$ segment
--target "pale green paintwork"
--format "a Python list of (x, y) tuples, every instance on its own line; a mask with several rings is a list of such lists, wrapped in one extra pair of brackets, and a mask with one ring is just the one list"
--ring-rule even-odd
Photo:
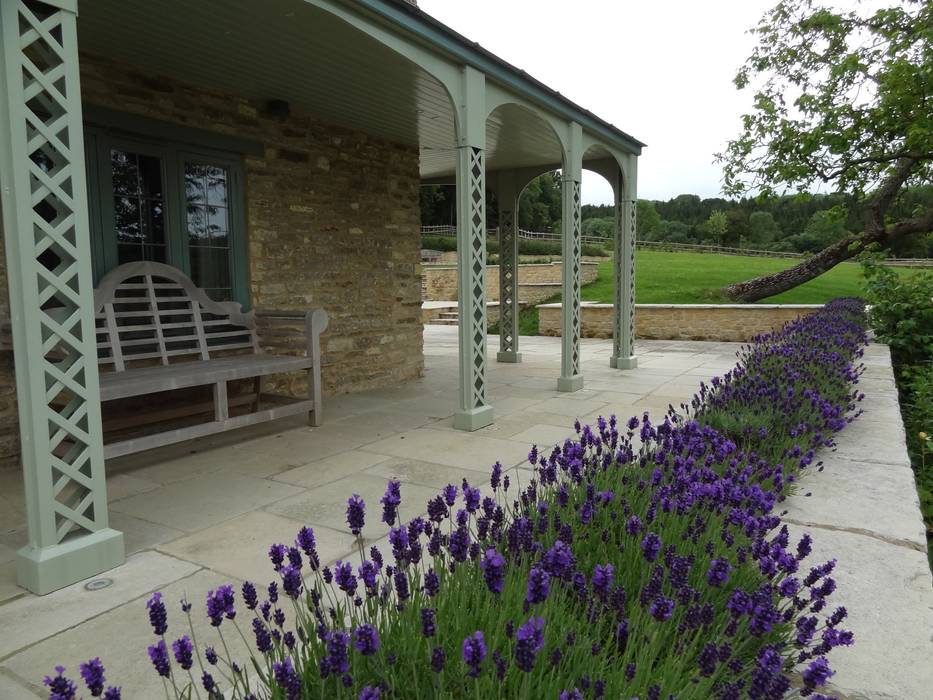
[[(18, 583), (37, 593), (46, 593), (123, 563), (123, 535), (109, 528), (104, 470), (94, 319), (77, 43), (74, 8), (63, 2), (44, 24), (34, 17), (25, 2), (0, 2), (0, 47), (3, 69), (0, 84), (0, 178), (14, 352), (29, 544), (17, 554)], [(49, 49), (43, 56), (49, 65), (36, 67), (26, 53), (30, 46), (41, 39)], [(58, 218), (47, 223), (34, 208), (44, 199), (54, 205)], [(50, 169), (41, 168), (29, 157), (37, 152), (59, 161)], [(49, 270), (38, 259), (48, 249), (60, 259), (55, 269)], [(51, 404), (61, 392), (66, 392), (67, 407), (57, 412)], [(46, 102), (38, 114), (26, 103), (31, 99)], [(55, 362), (49, 354), (57, 347), (65, 359)], [(61, 36), (60, 46), (53, 33), (56, 24)], [(27, 138), (27, 122), (33, 126), (32, 137)]]

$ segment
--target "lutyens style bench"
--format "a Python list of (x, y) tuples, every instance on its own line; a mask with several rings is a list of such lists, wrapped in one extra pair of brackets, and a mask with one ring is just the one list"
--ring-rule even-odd
[[(126, 437), (104, 445), (105, 458), (114, 457), (271, 420), (307, 412), (312, 426), (321, 424), (321, 359), (319, 338), (329, 322), (325, 310), (317, 309), (305, 312), (259, 312), (260, 317), (304, 322), (306, 351), (303, 356), (268, 354), (262, 350), (257, 329), (257, 312), (243, 312), (240, 303), (213, 301), (182, 272), (166, 264), (145, 261), (123, 264), (104, 276), (95, 292), (96, 325), (101, 399), (103, 403), (163, 392), (208, 386), (213, 390), (213, 420), (177, 427), (169, 419), (204, 411), (204, 406), (155, 411), (170, 427), (154, 434)], [(307, 371), (308, 396), (297, 399), (262, 394), (264, 376)], [(228, 396), (228, 381), (253, 380), (252, 392), (233, 401)]]

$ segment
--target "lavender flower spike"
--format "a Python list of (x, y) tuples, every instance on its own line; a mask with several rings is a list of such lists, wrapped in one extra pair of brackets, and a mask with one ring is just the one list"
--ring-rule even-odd
[(351, 531), (354, 535), (359, 536), (364, 526), (365, 516), (365, 501), (357, 494), (353, 494), (347, 501), (346, 519)]

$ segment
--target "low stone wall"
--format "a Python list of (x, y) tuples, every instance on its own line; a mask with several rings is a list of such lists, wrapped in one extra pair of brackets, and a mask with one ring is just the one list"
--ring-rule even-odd
[[(703, 304), (688, 305), (666, 304), (636, 304), (636, 337), (648, 339), (709, 340), (716, 341), (745, 342), (757, 335), (777, 329), (787, 322), (816, 311), (822, 305), (753, 305), (725, 304), (721, 305)], [(584, 302), (582, 310), (582, 336), (589, 338), (611, 338), (613, 334), (612, 322), (613, 312), (612, 305)], [(541, 335), (559, 336), (561, 332), (560, 323), (561, 303), (539, 305), (539, 331)]]
[[(457, 267), (424, 265), (423, 269), (424, 281), (424, 300), (435, 301), (458, 300)], [(553, 296), (553, 291), (544, 296), (536, 296), (528, 298), (523, 294), (527, 285), (544, 284), (560, 284), (562, 276), (561, 262), (544, 264), (520, 264), (518, 268), (519, 300), (534, 303)], [(497, 301), (499, 297), (499, 265), (489, 265), (486, 269), (486, 293), (488, 301)], [(583, 262), (581, 268), (581, 280), (583, 285), (592, 282), (597, 278), (598, 262)]]

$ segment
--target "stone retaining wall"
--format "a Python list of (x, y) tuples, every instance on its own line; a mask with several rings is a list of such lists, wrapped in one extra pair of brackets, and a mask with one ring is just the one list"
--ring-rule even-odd
[[(560, 262), (544, 264), (520, 264), (518, 270), (519, 300), (534, 303), (539, 302), (552, 296), (560, 291), (559, 287), (562, 277), (562, 266)], [(424, 266), (423, 271), (425, 282), (425, 290), (424, 299), (432, 301), (453, 301), (458, 300), (457, 267)], [(488, 265), (486, 271), (486, 294), (489, 301), (499, 301), (499, 265)], [(583, 262), (581, 269), (581, 280), (584, 285), (596, 280), (598, 268), (598, 262)], [(537, 284), (555, 284), (559, 286), (542, 297), (533, 287), (527, 286)]]
[[(296, 111), (283, 120), (264, 113), (264, 105), (238, 96), (184, 84), (82, 54), (80, 62), (83, 103), (190, 127), (248, 139), (263, 144), (263, 154), (244, 158), (250, 296), (254, 308), (300, 310), (322, 306), (330, 316), (329, 326), (322, 338), (323, 385), (326, 394), (374, 388), (417, 377), (423, 373), (420, 247), (419, 166), (417, 149), (389, 143), (357, 131), (332, 126)], [(0, 343), (0, 464), (17, 462), (19, 445), (11, 348)], [(306, 380), (298, 375), (272, 385), (272, 389), (301, 393)], [(5, 268), (0, 257), (0, 323), (8, 307)], [(304, 330), (296, 325), (295, 340), (299, 342)]]
[[(775, 330), (785, 323), (818, 310), (822, 305), (748, 305), (728, 304), (718, 305), (704, 304), (688, 305), (636, 304), (636, 337), (647, 339), (669, 339), (744, 342), (759, 334)], [(613, 314), (612, 305), (584, 302), (582, 310), (582, 336), (589, 338), (611, 338), (613, 334), (612, 321)], [(561, 332), (560, 321), (561, 303), (539, 305), (539, 331), (541, 335), (559, 336)]]

